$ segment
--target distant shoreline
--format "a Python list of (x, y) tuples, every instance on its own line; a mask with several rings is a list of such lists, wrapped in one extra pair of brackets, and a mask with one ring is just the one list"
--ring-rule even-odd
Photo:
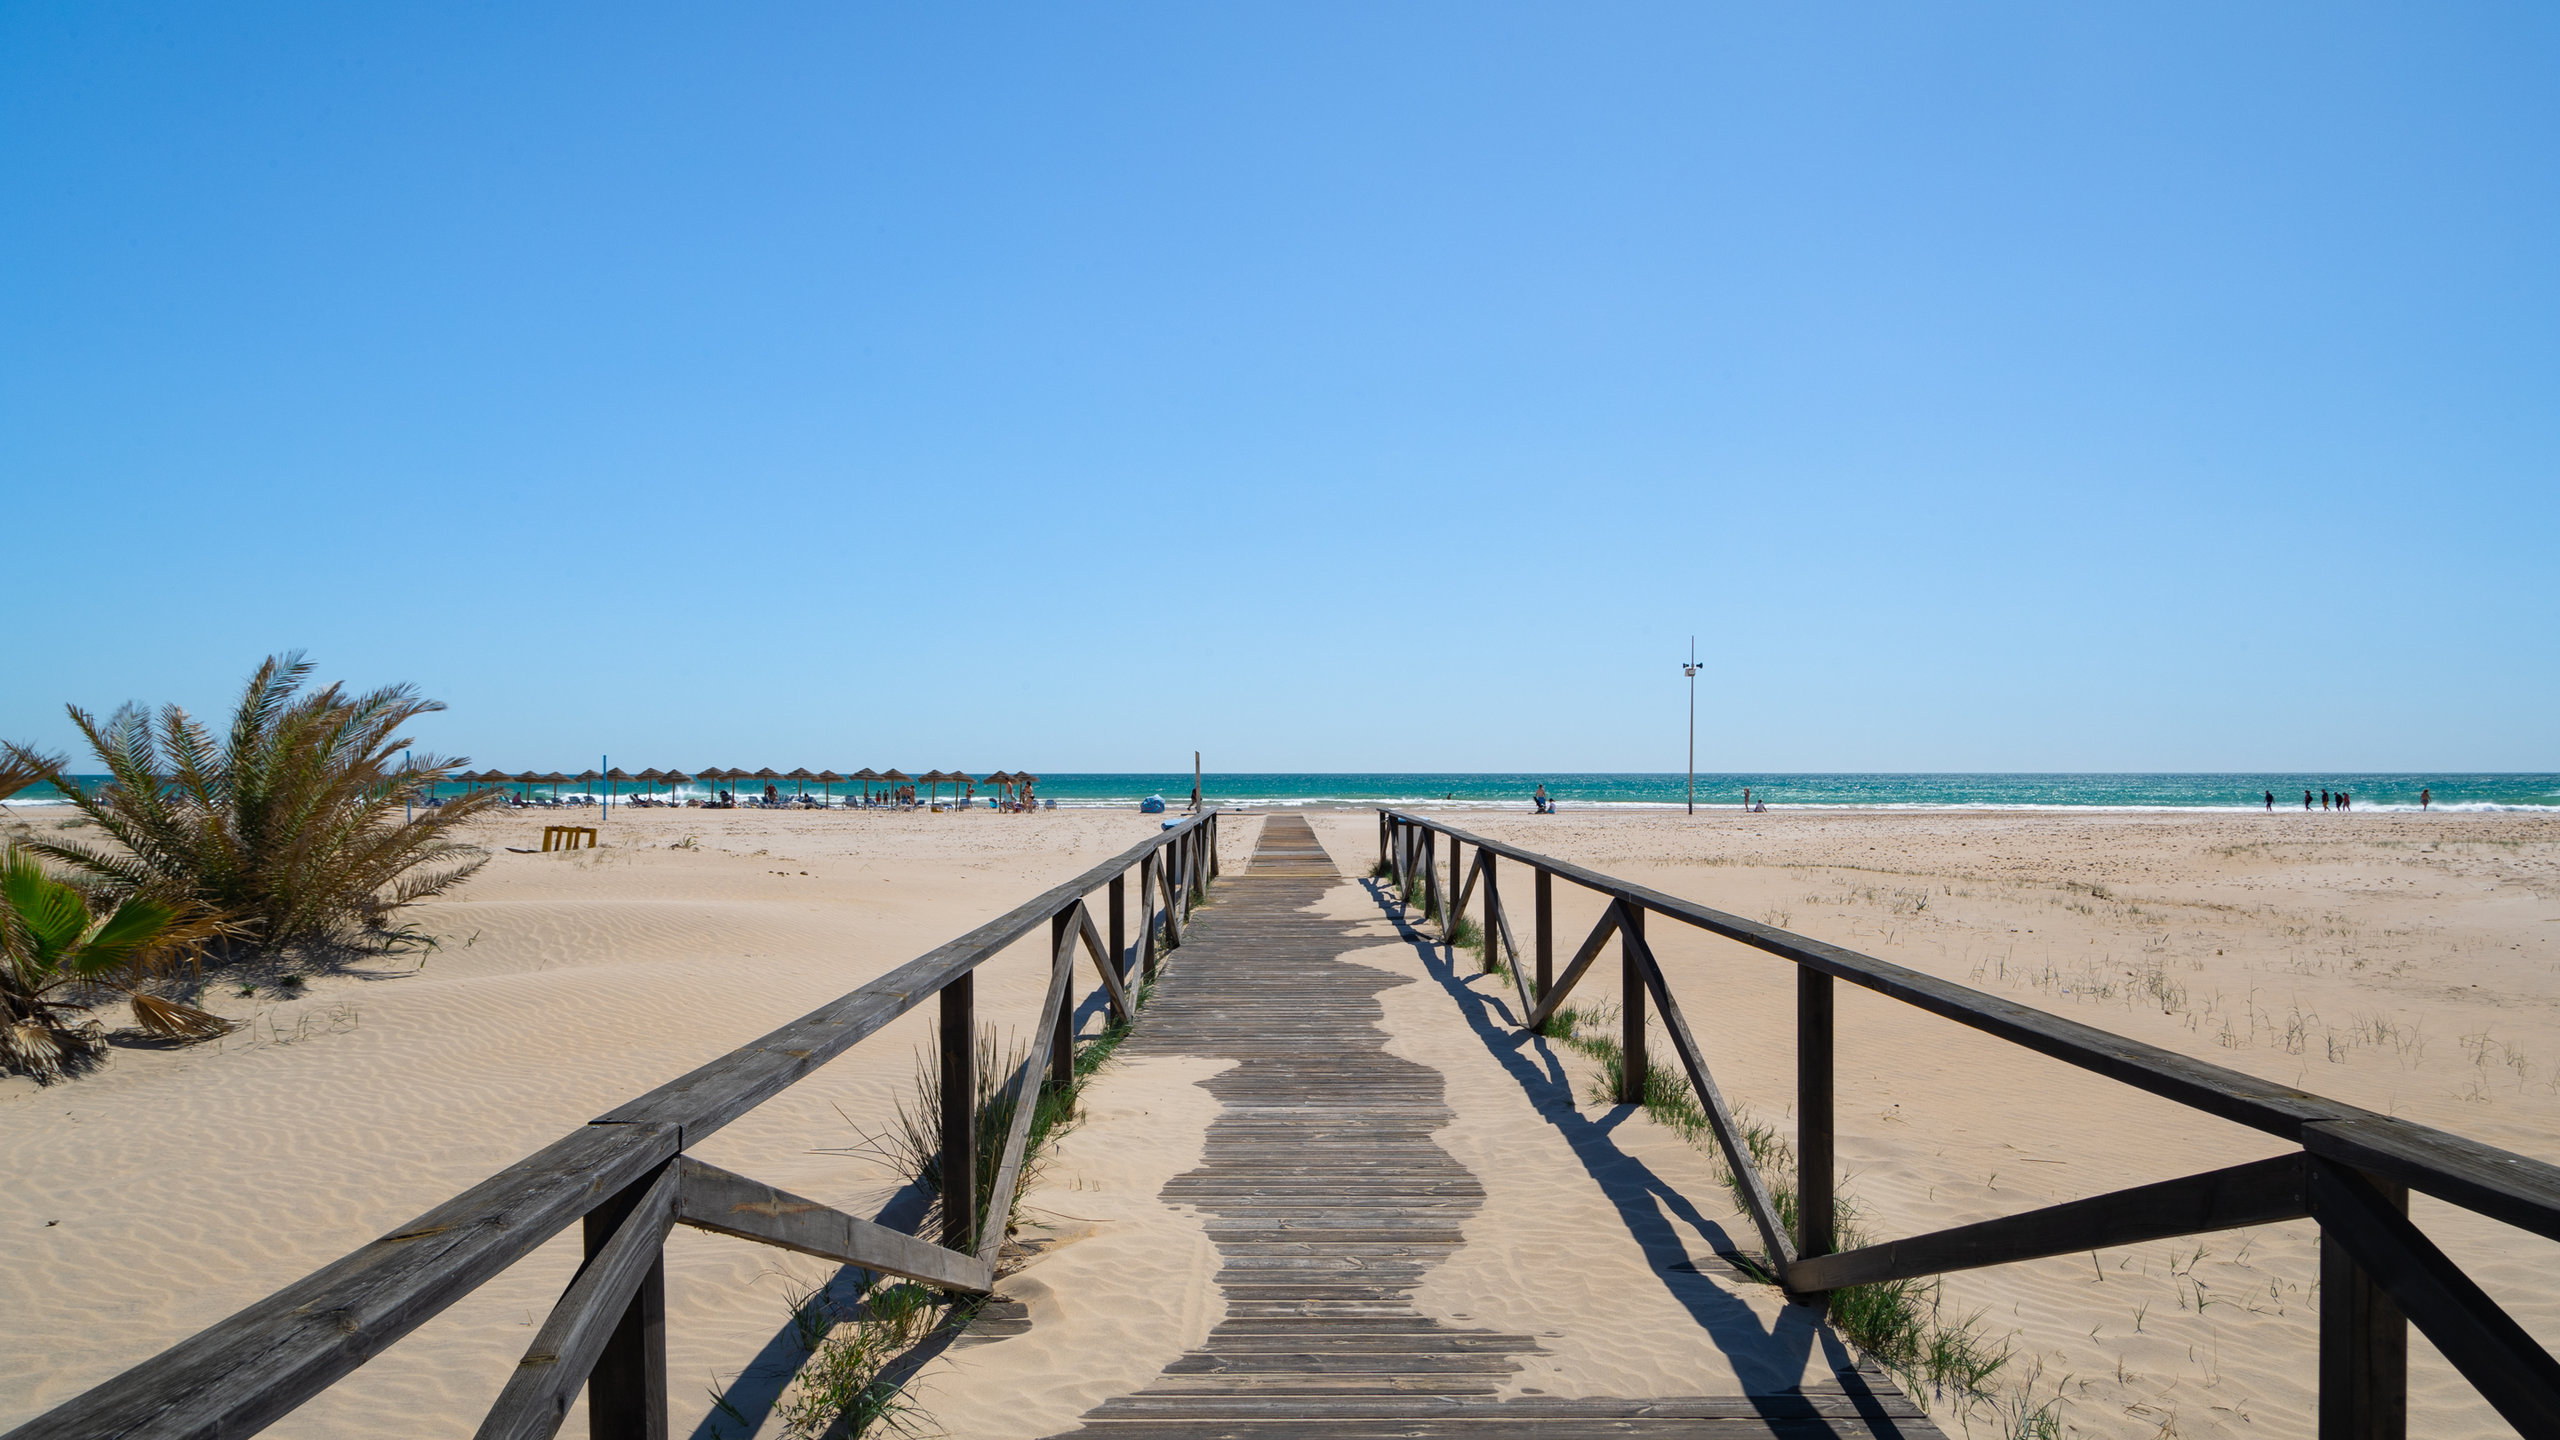
[[(2421, 790), (2430, 792), (2431, 808), (2470, 813), (2560, 813), (2560, 773), (2282, 773), (2072, 772), (1908, 773), (1699, 774), (1695, 790), (1697, 808), (1739, 811), (1745, 789), (1774, 812), (1803, 810), (2013, 812), (2052, 810), (2139, 813), (2195, 811), (2234, 813), (2263, 811), (2269, 791), (2278, 810), (2300, 810), (2307, 791), (2318, 813), (2325, 792), (2352, 793), (2356, 811), (2418, 810)], [(1370, 809), (1380, 807), (1522, 808), (1540, 784), (1568, 811), (1685, 811), (1691, 799), (1686, 775), (1654, 772), (1247, 772), (1204, 776), (1205, 798), (1213, 804), (1262, 808)], [(1089, 772), (1042, 775), (1036, 793), (1064, 808), (1117, 808), (1156, 795), (1179, 807), (1191, 796), (1191, 774)], [(860, 795), (859, 784), (777, 781), (780, 795)], [(533, 785), (537, 797), (603, 795), (604, 786), (571, 780)], [(719, 786), (742, 799), (762, 792), (764, 782), (734, 781)], [(625, 784), (616, 798), (667, 794), (666, 787)], [(24, 791), (10, 805), (61, 805)], [(681, 787), (678, 796), (701, 797), (713, 788), (698, 782)], [(104, 784), (105, 775), (72, 775), (85, 789)], [(460, 795), (469, 787), (454, 785), (439, 792)], [(964, 787), (944, 787), (945, 800)]]
[[(2418, 813), (2423, 790), (2433, 812), (2560, 814), (2560, 774), (2525, 772), (2424, 773), (1934, 772), (1727, 773), (1698, 774), (1694, 799), (1698, 810), (1740, 814), (1745, 789), (1773, 814), (1815, 812), (2020, 814), (2054, 812), (2086, 814), (2263, 813), (2270, 791), (2277, 811), (2300, 813), (2308, 791), (2313, 813), (2323, 813), (2322, 792), (2352, 794), (2353, 813)], [(1680, 772), (1287, 772), (1210, 774), (1203, 778), (1209, 803), (1250, 809), (1363, 810), (1379, 807), (1497, 811), (1527, 808), (1531, 793), (1541, 784), (1566, 813), (1658, 813), (1686, 811), (1690, 803), (1689, 778)], [(1190, 773), (1085, 772), (1042, 775), (1036, 794), (1064, 809), (1130, 808), (1159, 795), (1174, 809), (1187, 805), (1193, 782)], [(860, 784), (775, 781), (780, 794), (842, 799), (863, 793)], [(603, 786), (571, 780), (531, 787), (539, 797), (602, 796)], [(23, 792), (9, 806), (39, 810), (68, 803)], [(625, 784), (616, 799), (667, 795), (667, 787)], [(722, 783), (741, 799), (762, 793), (763, 781)], [(698, 799), (712, 788), (696, 782), (675, 793)], [(105, 783), (103, 775), (74, 775), (85, 788)]]

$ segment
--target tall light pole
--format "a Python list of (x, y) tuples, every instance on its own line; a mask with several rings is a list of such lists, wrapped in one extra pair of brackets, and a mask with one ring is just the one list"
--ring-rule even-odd
[(1700, 669), (1695, 659), (1695, 640), (1692, 636), (1692, 655), (1684, 668), (1684, 673), (1691, 681), (1689, 706), (1688, 769), (1688, 814), (1694, 816), (1695, 800), (1695, 681)]

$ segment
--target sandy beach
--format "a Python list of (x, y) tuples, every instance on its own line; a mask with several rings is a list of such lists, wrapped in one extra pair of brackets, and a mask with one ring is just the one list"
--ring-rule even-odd
[[(1131, 812), (897, 814), (618, 811), (596, 852), (497, 856), (477, 881), (415, 913), (436, 948), (315, 977), (297, 998), (211, 986), (213, 1007), (248, 1023), (222, 1042), (180, 1051), (120, 1047), (104, 1070), (52, 1088), (0, 1080), (0, 1218), (15, 1260), (0, 1287), (22, 1357), (0, 1389), (0, 1425), (18, 1423), (375, 1236), (634, 1093), (726, 1051), (1138, 841), (1158, 822)], [(1615, 815), (1480, 813), (1456, 823), (2184, 1052), (2552, 1160), (2560, 1150), (2560, 821), (2531, 816), (1927, 814)], [(1566, 1078), (1532, 1095), (1503, 1046), (1504, 994), (1400, 939), (1364, 886), (1346, 880), (1330, 913), (1372, 917), (1376, 947), (1358, 957), (1412, 980), (1382, 997), (1400, 1055), (1446, 1072), (1458, 1118), (1440, 1142), (1491, 1183), (1468, 1243), (1418, 1297), (1428, 1308), (1537, 1332), (1537, 1295), (1635, 1293), (1624, 1324), (1553, 1336), (1539, 1389), (1767, 1384), (1805, 1352), (1718, 1350), (1694, 1326), (1719, 1248), (1748, 1242), (1704, 1152), (1588, 1096), (1588, 1062), (1561, 1049), (1536, 1061)], [(1010, 1284), (1034, 1320), (1022, 1337), (954, 1350), (917, 1387), (926, 1415), (956, 1436), (1048, 1435), (1105, 1395), (1137, 1387), (1216, 1320), (1215, 1264), (1194, 1217), (1154, 1199), (1215, 1117), (1199, 1065), (1151, 1061), (1106, 1071), (1027, 1204), (1047, 1242)], [(1950, 1277), (1941, 1303), (2016, 1351), (2003, 1380), (2089, 1435), (2308, 1435), (2313, 1325), (2308, 1224)], [(1869, 1234), (1905, 1234), (2276, 1153), (2278, 1144), (1851, 990), (1841, 998), (1840, 1153)], [(487, 1405), (574, 1263), (574, 1235), (512, 1271), (276, 1427), (284, 1435), (467, 1429)], [(703, 1158), (865, 1214), (897, 1183), (860, 1145), (907, 1094), (930, 1015), (917, 1014), (703, 1144)], [(791, 1293), (824, 1282), (831, 1266), (680, 1228), (669, 1244), (669, 1364), (678, 1422), (740, 1435), (709, 1401), (780, 1343)], [(1650, 933), (1730, 1095), (1759, 1118), (1784, 1124), (1791, 1099), (1792, 979), (1781, 962), (1662, 923)], [(2546, 1344), (2560, 1337), (2560, 1271), (2543, 1245), (2418, 1200), (2418, 1219)], [(2506, 1433), (2422, 1341), (2414, 1343), (2412, 1432), (2451, 1436)], [(1631, 1210), (1603, 1198), (1586, 1121), (1662, 1187), (1639, 1206), (1664, 1235), (1633, 1238)], [(1001, 1023), (1037, 1002), (1035, 944), (981, 970), (980, 1013)], [(1367, 811), (1311, 817), (1350, 876), (1376, 853)], [(1577, 942), (1599, 907), (1559, 885), (1559, 946)], [(1573, 1263), (1524, 1272), (1539, 1225), (1555, 1229)], [(538, 817), (488, 821), (485, 844), (528, 844)], [(1742, 1287), (1732, 1301), (1777, 1328), (1775, 1295)], [(1251, 820), (1226, 830), (1230, 865), (1251, 849)], [(1664, 1274), (1664, 1246), (1679, 1246), (1700, 1273)], [(1588, 998), (1615, 1000), (1613, 969)]]

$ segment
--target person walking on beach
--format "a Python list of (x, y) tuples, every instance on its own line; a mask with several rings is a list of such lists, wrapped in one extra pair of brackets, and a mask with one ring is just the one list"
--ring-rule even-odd
[(2303, 805), (2305, 810), (2308, 811), (2312, 808), (2312, 792), (2306, 788), (2303, 795)]
[(2273, 806), (2273, 799), (2272, 790), (2264, 792), (2266, 810), (2271, 814)]
[(2325, 788), (2320, 791), (2321, 810), (2326, 811), (2332, 809), (2331, 793)]

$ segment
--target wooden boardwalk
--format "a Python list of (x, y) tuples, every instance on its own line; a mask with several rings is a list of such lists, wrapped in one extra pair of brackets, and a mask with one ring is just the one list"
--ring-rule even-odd
[(1301, 817), (1268, 818), (1249, 869), (1220, 878), (1216, 904), (1199, 912), (1125, 1053), (1227, 1057), (1240, 1063), (1204, 1084), (1223, 1104), (1199, 1168), (1173, 1179), (1162, 1197), (1198, 1208), (1220, 1253), (1226, 1319), (1147, 1387), (1090, 1411), (1076, 1436), (1295, 1438), (1382, 1437), (1812, 1436), (1939, 1436), (1892, 1383), (1868, 1369), (1843, 1375), (1839, 1384), (1772, 1395), (1574, 1399), (1498, 1393), (1540, 1341), (1533, 1335), (1456, 1327), (1417, 1311), (1409, 1298), (1429, 1270), (1465, 1243), (1461, 1227), (1483, 1204), (1479, 1180), (1432, 1138), (1450, 1120), (1440, 1072), (1387, 1054), (1378, 992), (1409, 981), (1339, 957), (1378, 942), (1311, 910), (1343, 877)]

